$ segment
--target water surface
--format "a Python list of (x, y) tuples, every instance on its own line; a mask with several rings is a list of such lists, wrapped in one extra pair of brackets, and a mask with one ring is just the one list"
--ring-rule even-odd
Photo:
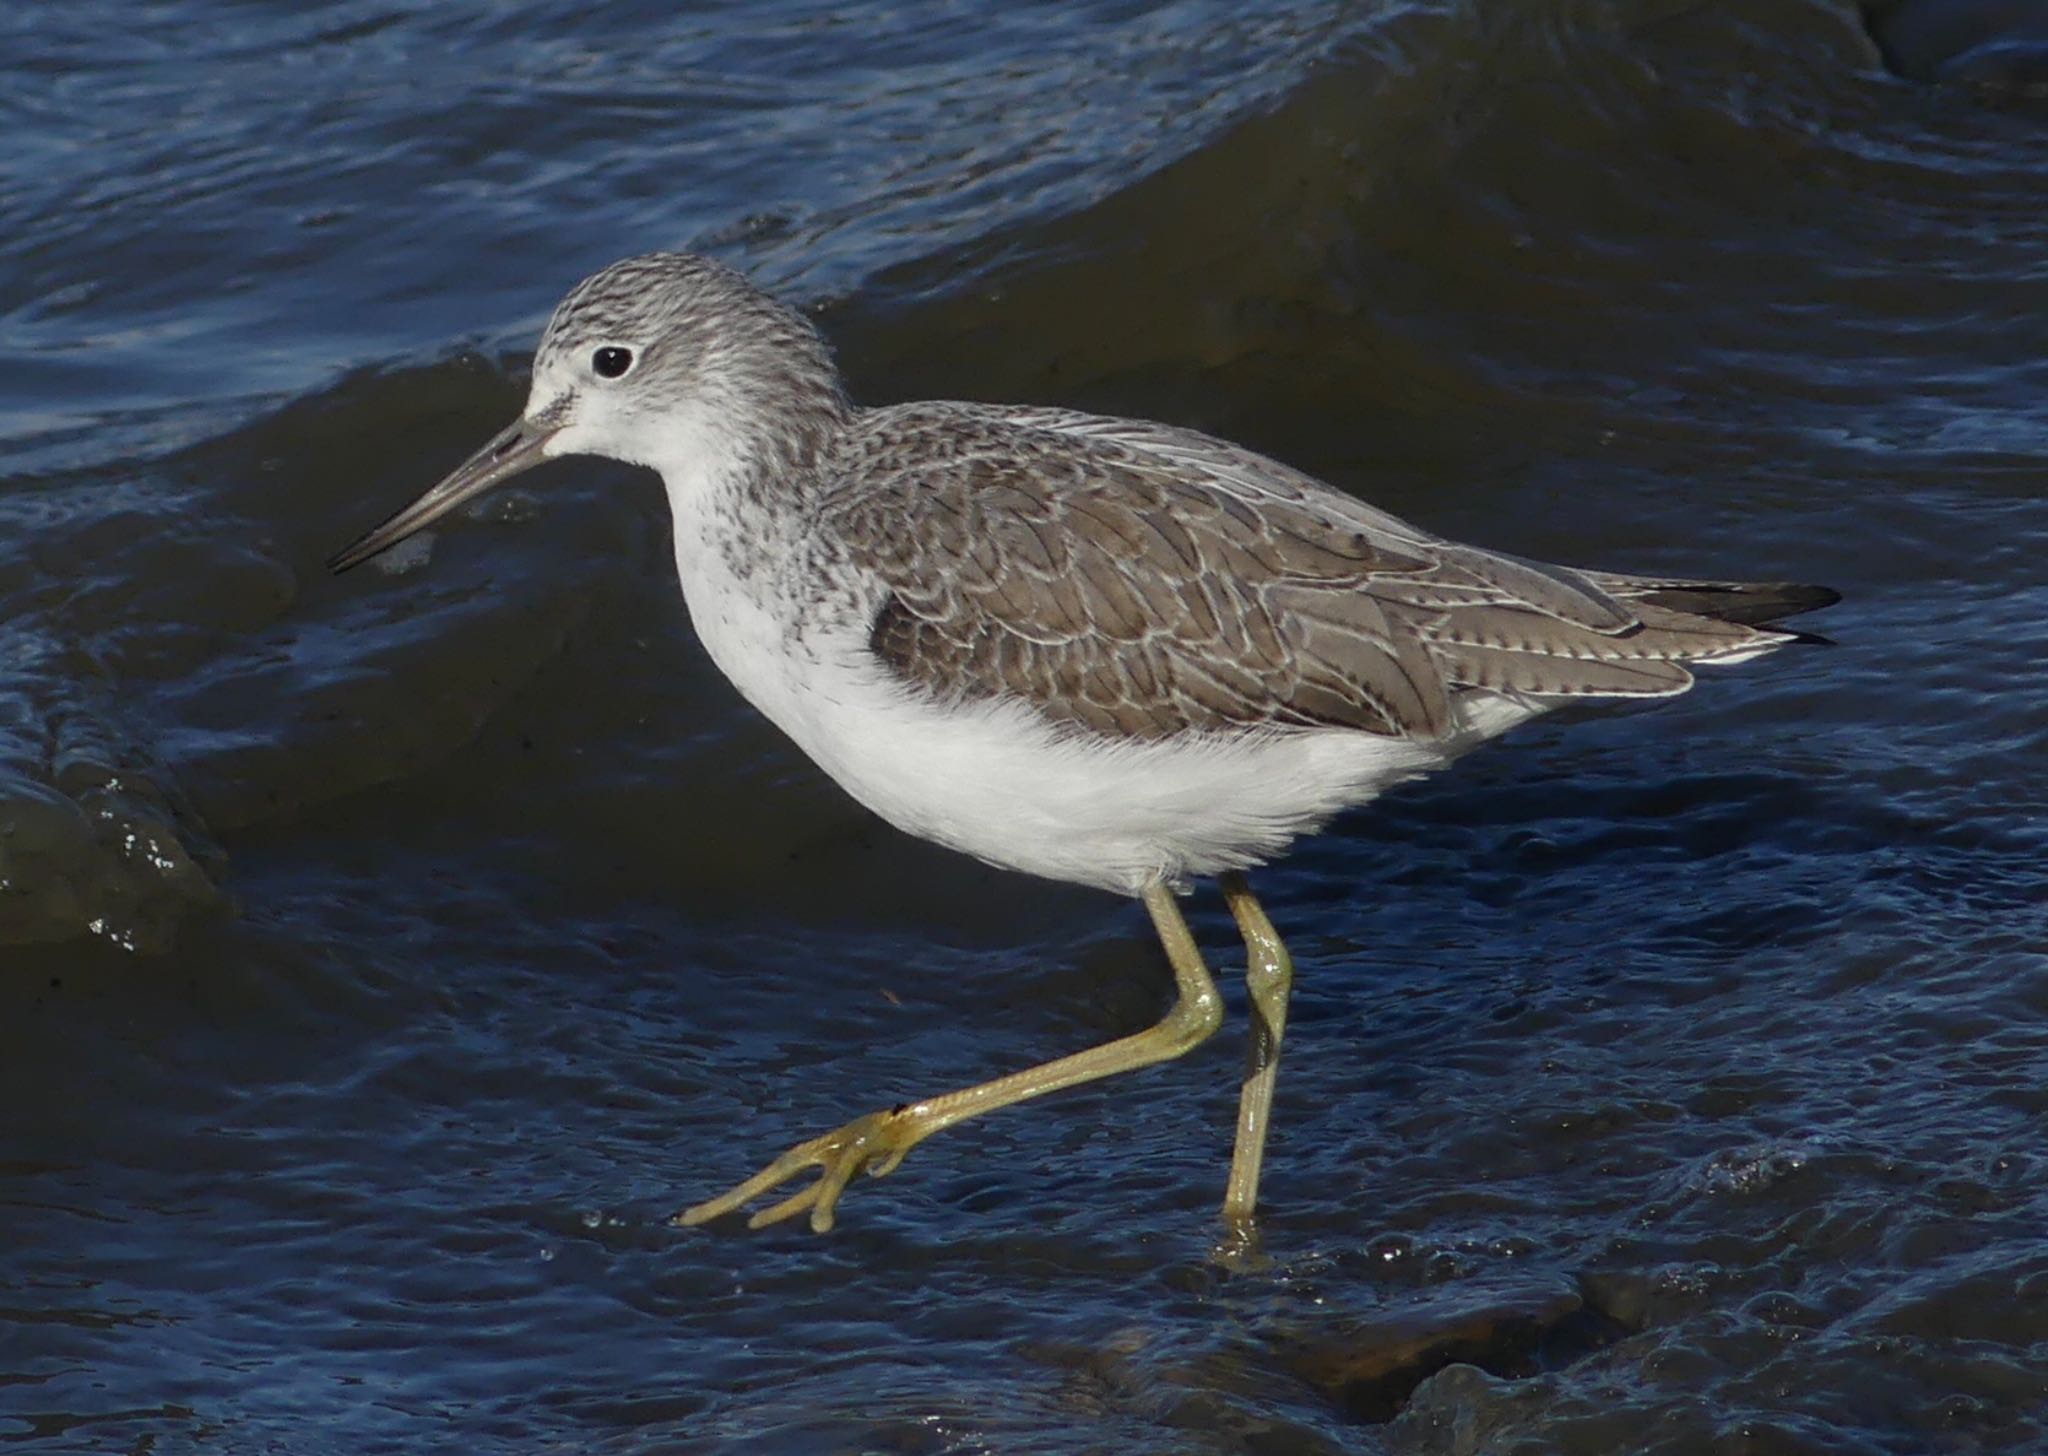
[[(2048, 1439), (2048, 885), (2046, 365), (2048, 114), (1890, 72), (1850, 0), (841, 8), (795, 0), (740, 6), (125, 5), (79, 0), (0, 18), (0, 602), (0, 1439), (39, 1451), (1295, 1452), (2025, 1451)], [(1826, 648), (1776, 654), (1651, 709), (1557, 716), (1354, 815), (1256, 880), (1300, 967), (1266, 1195), (1270, 1271), (1228, 1276), (1210, 1264), (1244, 1022), (1186, 1060), (954, 1130), (846, 1196), (836, 1234), (671, 1229), (666, 1215), (857, 1111), (1008, 1070), (1147, 1025), (1172, 983), (1138, 907), (966, 863), (868, 819), (734, 697), (680, 614), (659, 491), (632, 470), (584, 461), (536, 473), (396, 567), (331, 580), (319, 563), (511, 417), (536, 329), (566, 285), (615, 256), (666, 245), (710, 249), (820, 312), (860, 398), (1021, 398), (1156, 416), (1240, 437), (1433, 528), (1532, 556), (1628, 569), (1820, 580), (1844, 590)], [(1192, 906), (1226, 981), (1240, 954), (1209, 893)]]

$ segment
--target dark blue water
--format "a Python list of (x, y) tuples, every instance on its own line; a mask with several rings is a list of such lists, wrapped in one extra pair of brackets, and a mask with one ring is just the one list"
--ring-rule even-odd
[[(1975, 1452), (2048, 1442), (2048, 709), (2047, 115), (2027, 93), (1896, 75), (1850, 0), (996, 7), (157, 4), (77, 0), (0, 21), (0, 1443), (46, 1452)], [(1021, 398), (1160, 417), (1240, 437), (1434, 529), (1536, 557), (1624, 569), (1820, 580), (1847, 594), (1823, 624), (1838, 646), (1777, 653), (1648, 710), (1557, 716), (1354, 815), (1254, 880), (1300, 967), (1264, 1200), (1270, 1270), (1229, 1274), (1211, 1263), (1244, 1023), (1186, 1059), (952, 1130), (846, 1197), (835, 1234), (666, 1223), (793, 1142), (875, 1106), (991, 1076), (1148, 1025), (1172, 981), (1139, 908), (951, 858), (868, 819), (736, 699), (688, 634), (652, 482), (590, 461), (551, 467), (440, 537), (411, 569), (330, 579), (319, 563), (513, 416), (536, 328), (570, 282), (613, 257), (666, 245), (707, 248), (818, 310), (860, 397)], [(1209, 893), (1192, 908), (1227, 982), (1240, 951)]]

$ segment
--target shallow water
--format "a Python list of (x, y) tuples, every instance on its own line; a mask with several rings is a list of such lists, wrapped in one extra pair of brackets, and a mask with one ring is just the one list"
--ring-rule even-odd
[[(942, 1452), (1988, 1451), (2048, 1441), (2048, 894), (2047, 568), (2048, 111), (1889, 74), (1850, 1), (994, 7), (660, 6), (72, 5), (6, 11), (0, 164), (0, 944), (0, 1439), (29, 1451)], [(1560, 715), (1356, 814), (1256, 880), (1301, 969), (1266, 1190), (1268, 1271), (1228, 1276), (1209, 1263), (1244, 1023), (1184, 1061), (955, 1130), (848, 1194), (833, 1236), (665, 1223), (789, 1144), (879, 1103), (984, 1077), (1146, 1025), (1171, 981), (1137, 907), (965, 863), (868, 819), (742, 706), (702, 656), (678, 610), (658, 491), (594, 461), (550, 467), (396, 565), (331, 580), (319, 563), (510, 418), (537, 325), (569, 282), (619, 254), (704, 246), (818, 308), (860, 396), (1026, 398), (1163, 417), (1241, 437), (1433, 528), (1533, 556), (1630, 569), (1816, 579), (1848, 594), (1823, 624), (1838, 646), (1782, 652), (1645, 711)], [(1226, 970), (1239, 953), (1208, 894), (1196, 925)]]

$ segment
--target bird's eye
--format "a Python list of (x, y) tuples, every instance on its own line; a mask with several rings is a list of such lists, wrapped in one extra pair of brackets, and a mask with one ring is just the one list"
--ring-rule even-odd
[(620, 346), (605, 346), (596, 350), (592, 356), (591, 366), (596, 374), (607, 379), (616, 379), (622, 376), (632, 367), (634, 356), (631, 350)]

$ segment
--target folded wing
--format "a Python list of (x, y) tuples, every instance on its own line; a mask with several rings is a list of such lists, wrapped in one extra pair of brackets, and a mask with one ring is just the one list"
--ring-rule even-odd
[(1692, 684), (1687, 662), (1735, 661), (1794, 638), (1768, 623), (1834, 599), (1824, 588), (1635, 578), (1545, 565), (1442, 540), (1268, 459), (1188, 430), (1049, 410), (925, 404), (874, 412), (827, 507), (885, 584), (868, 644), (888, 670), (938, 699), (1022, 698), (1053, 722), (1085, 732), (1142, 738), (1332, 727), (1427, 741), (1455, 735), (1475, 694), (1532, 701), (1674, 695)]

